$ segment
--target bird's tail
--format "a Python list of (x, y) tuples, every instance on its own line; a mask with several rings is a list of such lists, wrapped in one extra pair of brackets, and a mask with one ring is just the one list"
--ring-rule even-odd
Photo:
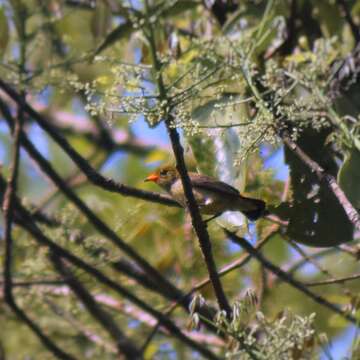
[(266, 205), (267, 204), (263, 201), (258, 199), (243, 197), (242, 195), (241, 200), (239, 200), (239, 209), (249, 220), (254, 221), (263, 216), (267, 214)]

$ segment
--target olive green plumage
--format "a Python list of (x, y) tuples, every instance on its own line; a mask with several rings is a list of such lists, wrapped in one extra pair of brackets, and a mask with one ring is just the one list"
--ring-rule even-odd
[[(202, 214), (211, 215), (217, 215), (227, 211), (240, 211), (251, 220), (256, 220), (265, 214), (265, 202), (261, 200), (242, 196), (238, 190), (231, 186), (215, 178), (192, 172), (188, 172), (193, 190), (194, 195)], [(156, 183), (170, 194), (174, 200), (184, 207), (186, 207), (186, 200), (180, 176), (175, 167), (171, 166), (166, 166), (158, 169), (152, 174), (147, 177), (144, 181), (152, 181)]]

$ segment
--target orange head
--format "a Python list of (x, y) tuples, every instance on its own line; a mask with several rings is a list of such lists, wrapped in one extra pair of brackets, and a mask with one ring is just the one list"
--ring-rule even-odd
[(153, 173), (148, 176), (144, 181), (151, 181), (156, 183), (160, 186), (168, 191), (171, 187), (171, 186), (179, 177), (178, 173), (175, 167), (173, 166), (166, 166), (158, 168), (154, 173)]

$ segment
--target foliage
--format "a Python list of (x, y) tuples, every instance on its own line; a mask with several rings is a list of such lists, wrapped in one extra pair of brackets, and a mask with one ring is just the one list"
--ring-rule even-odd
[[(360, 123), (358, 100), (360, 65), (359, 1), (263, 0), (168, 1), (4, 0), (0, 2), (0, 151), (1, 161), (0, 196), (6, 204), (6, 181), (13, 172), (16, 132), (12, 127), (23, 121), (22, 149), (9, 237), (7, 233), (9, 215), (5, 209), (1, 228), (0, 253), (4, 260), (1, 283), (9, 284), (5, 260), (12, 259), (12, 292), (16, 303), (49, 339), (76, 358), (117, 358), (127, 345), (136, 347), (144, 358), (192, 358), (197, 356), (236, 359), (311, 359), (329, 353), (327, 339), (333, 341), (352, 324), (359, 325), (359, 278), (346, 279), (359, 273), (359, 230), (331, 186), (326, 183), (329, 175), (340, 186), (353, 209), (360, 209), (359, 179)], [(232, 318), (220, 309), (188, 213), (154, 194), (159, 189), (142, 181), (160, 163), (174, 162), (176, 147), (168, 138), (173, 128), (180, 133), (188, 168), (217, 177), (251, 196), (264, 199), (271, 214), (250, 225), (241, 213), (227, 213), (206, 225), (224, 290), (232, 309)], [(48, 350), (9, 305), (4, 285), (0, 315), (5, 330), (0, 333), (0, 356), (50, 358)], [(253, 243), (268, 261), (287, 271), (290, 283), (226, 239), (222, 226)], [(297, 146), (324, 170), (323, 178), (295, 151)], [(355, 338), (346, 353), (356, 360), (360, 342)], [(293, 286), (291, 279), (297, 280), (320, 301)], [(93, 271), (72, 261), (71, 255), (85, 261)], [(42, 239), (41, 235), (69, 253), (69, 257)], [(37, 157), (25, 143), (28, 138), (40, 153)], [(166, 321), (173, 322), (181, 331), (179, 335)], [(24, 106), (24, 99), (33, 107), (33, 112)], [(291, 144), (283, 139), (288, 133)], [(187, 338), (199, 346), (192, 347)]]

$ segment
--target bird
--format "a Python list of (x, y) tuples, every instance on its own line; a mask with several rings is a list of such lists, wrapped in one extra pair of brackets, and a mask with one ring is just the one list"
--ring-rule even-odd
[[(263, 200), (243, 196), (237, 189), (232, 186), (213, 177), (193, 172), (188, 172), (194, 196), (199, 208), (200, 212), (205, 215), (213, 215), (212, 219), (220, 215), (226, 211), (239, 211), (245, 215), (249, 220), (254, 221), (258, 219), (266, 214), (266, 205)], [(149, 175), (144, 181), (149, 182), (154, 182), (162, 188), (177, 202), (186, 209), (186, 198), (184, 192), (180, 175), (175, 166), (168, 165), (159, 168)]]

